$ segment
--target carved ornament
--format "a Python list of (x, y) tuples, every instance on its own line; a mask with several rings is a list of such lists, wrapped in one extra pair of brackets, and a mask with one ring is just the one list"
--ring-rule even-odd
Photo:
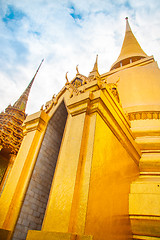
[(114, 83), (111, 83), (107, 84), (109, 87), (109, 89), (117, 101), (119, 104), (120, 102), (119, 94), (117, 88), (117, 84)]
[(136, 112), (128, 113), (129, 120), (138, 120), (153, 119), (160, 119), (160, 111), (138, 111), (140, 112)]

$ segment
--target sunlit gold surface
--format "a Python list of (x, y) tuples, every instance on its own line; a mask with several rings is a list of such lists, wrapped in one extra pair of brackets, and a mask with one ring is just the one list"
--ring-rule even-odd
[(47, 115), (43, 112), (41, 112), (28, 117), (28, 125), (26, 122), (24, 129), (24, 134), (28, 133), (24, 138), (21, 147), (19, 151), (5, 187), (2, 193), (0, 200), (0, 206), (4, 206), (0, 212), (0, 227), (9, 230), (13, 230), (16, 222), (25, 192), (32, 173), (38, 151), (43, 137), (44, 131), (42, 133), (42, 129), (46, 126), (46, 121)]
[[(46, 240), (48, 232), (60, 232), (77, 234), (78, 236), (85, 235), (91, 235), (96, 239), (115, 239), (115, 232), (118, 232), (119, 239), (129, 239), (131, 236), (131, 230), (128, 212), (128, 196), (131, 181), (136, 178), (139, 172), (138, 163), (140, 156), (140, 151), (135, 143), (129, 128), (129, 124), (120, 107), (106, 85), (99, 89), (95, 81), (92, 85), (93, 92), (88, 91), (72, 98), (66, 103), (70, 114), (67, 120), (64, 137), (62, 143), (55, 174), (52, 185), (48, 204), (42, 228), (42, 235)], [(35, 239), (41, 237), (41, 232), (30, 231), (27, 239)], [(50, 236), (54, 239), (54, 233)], [(116, 201), (117, 197), (119, 199), (117, 204)], [(114, 118), (114, 125), (112, 122)]]
[(87, 78), (79, 73), (78, 66), (76, 76), (70, 83), (67, 77), (67, 82), (59, 93), (46, 103), (45, 109), (28, 117), (24, 124), (24, 139), (0, 200), (0, 206), (4, 205), (0, 217), (0, 227), (7, 236), (9, 229), (12, 234), (22, 206), (24, 197), (32, 174), (48, 123), (60, 105), (63, 100), (69, 115), (67, 120), (49, 198), (41, 231), (28, 231), (27, 240), (45, 239), (54, 240), (82, 239), (109, 240), (123, 240), (136, 239), (151, 240), (160, 239), (160, 136), (160, 71), (153, 57), (148, 57), (141, 48), (133, 34), (127, 20), (126, 25), (126, 34), (120, 55), (108, 73), (99, 74), (98, 69), (97, 58), (93, 69)]

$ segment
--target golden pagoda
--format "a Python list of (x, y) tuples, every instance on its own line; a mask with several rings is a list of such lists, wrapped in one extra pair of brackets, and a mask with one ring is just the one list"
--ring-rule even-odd
[(118, 58), (114, 64), (112, 65), (111, 70), (125, 65), (136, 61), (141, 59), (147, 57), (147, 56), (140, 46), (131, 29), (128, 21), (128, 17), (126, 17), (126, 31), (125, 36), (122, 47), (120, 54)]
[(5, 110), (5, 112), (1, 112), (0, 115), (0, 191), (4, 186), (4, 184), (13, 164), (16, 156), (19, 150), (23, 137), (23, 132), (22, 125), (26, 117), (27, 116), (25, 112), (28, 99), (31, 88), (38, 71), (42, 63), (41, 63), (35, 74), (33, 78), (23, 93), (20, 97), (13, 105), (13, 106), (9, 105)]
[(85, 240), (160, 240), (160, 124), (160, 71), (153, 57), (145, 54), (132, 32), (128, 22), (126, 17), (126, 29), (125, 36), (120, 54), (108, 73), (100, 74), (98, 70), (98, 55), (93, 68), (87, 77), (78, 72), (78, 64), (76, 68), (77, 74), (70, 82), (66, 74), (66, 82), (61, 91), (45, 104), (45, 108), (27, 117), (23, 124), (23, 140), (1, 195), (0, 200), (0, 206), (4, 206), (0, 211), (0, 239), (5, 240), (68, 240), (72, 239)]

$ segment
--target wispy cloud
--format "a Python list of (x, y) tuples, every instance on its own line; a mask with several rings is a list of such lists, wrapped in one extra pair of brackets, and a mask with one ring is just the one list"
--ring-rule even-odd
[(132, 30), (143, 49), (148, 55), (154, 55), (156, 60), (159, 62), (160, 37), (160, 1), (154, 0), (119, 0), (115, 1), (107, 0), (80, 0), (82, 1), (62, 0), (55, 1), (47, 0), (34, 0), (30, 1), (26, 0), (21, 1), (9, 0), (1, 0), (0, 15), (0, 57), (0, 110), (3, 110), (9, 103), (13, 104), (21, 94), (32, 78), (42, 58), (46, 58), (33, 85), (28, 103), (27, 112), (31, 113), (40, 109), (41, 105), (50, 99), (54, 93), (58, 93), (65, 83), (65, 73), (69, 71), (68, 76), (70, 80), (75, 76), (76, 72), (75, 66), (79, 63), (79, 71), (83, 74), (88, 75), (92, 68), (95, 60), (96, 54), (99, 54), (99, 73), (107, 72), (112, 64), (118, 56), (120, 51), (124, 35), (125, 27), (125, 22), (124, 18), (128, 16)]

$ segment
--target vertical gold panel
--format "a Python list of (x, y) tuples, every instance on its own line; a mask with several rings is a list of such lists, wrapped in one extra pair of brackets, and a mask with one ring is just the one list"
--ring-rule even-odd
[(128, 212), (129, 212), (128, 205), (129, 207), (128, 197), (130, 189), (130, 182), (134, 179), (138, 172), (138, 167), (106, 124), (98, 114), (97, 118), (93, 156), (92, 165), (89, 196), (87, 216), (85, 234), (89, 234), (93, 235), (95, 240), (104, 240), (108, 239), (112, 240), (119, 239), (128, 240), (131, 236), (131, 231)]
[(47, 208), (45, 216), (42, 227), (43, 231), (47, 231), (68, 232), (70, 217), (73, 197), (75, 186), (77, 172), (80, 154), (85, 118), (86, 113), (82, 113), (82, 114), (74, 116), (75, 117), (69, 116), (68, 118), (65, 132), (60, 151), (58, 160), (52, 185)]
[(39, 112), (28, 117), (28, 123), (26, 120), (25, 127), (25, 135), (21, 145), (20, 149), (16, 158), (12, 169), (8, 178), (4, 189), (0, 199), (0, 206), (2, 206), (0, 213), (0, 228), (9, 230), (13, 231), (16, 223), (17, 219), (22, 203), (25, 194), (34, 166), (39, 149), (41, 142), (43, 138), (44, 131), (41, 130), (46, 126), (47, 115), (43, 112)]
[(90, 178), (92, 161), (93, 151), (94, 139), (96, 122), (96, 118), (97, 114), (95, 113), (87, 116), (87, 118), (85, 124), (83, 143), (82, 147), (81, 152), (80, 160), (78, 169), (76, 182), (75, 187), (74, 197), (72, 205), (71, 216), (70, 223), (69, 232), (73, 232), (77, 234), (84, 234), (85, 229), (86, 217), (88, 202), (88, 197), (90, 182)]

